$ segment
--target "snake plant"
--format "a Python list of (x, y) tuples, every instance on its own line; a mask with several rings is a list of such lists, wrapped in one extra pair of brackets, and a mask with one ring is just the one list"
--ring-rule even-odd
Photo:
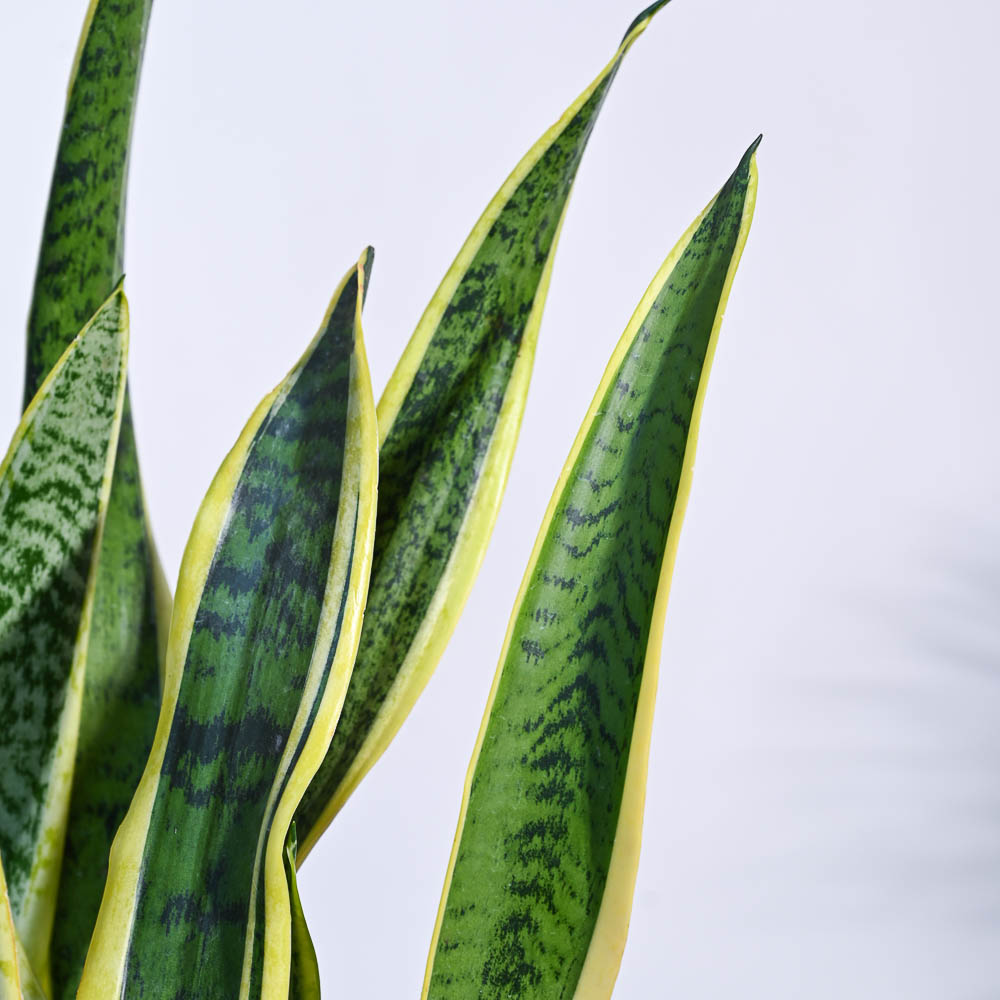
[[(350, 267), (300, 361), (255, 410), (216, 474), (193, 525), (172, 601), (160, 571), (142, 490), (127, 384), (129, 313), (121, 278), (128, 152), (151, 0), (91, 0), (73, 67), (29, 317), (23, 415), (0, 471), (0, 998), (309, 999), (320, 995), (317, 960), (297, 891), (296, 869), (400, 728), (442, 655), (482, 561), (501, 502), (520, 428), (554, 257), (574, 178), (599, 113), (627, 52), (667, 0), (652, 4), (633, 21), (609, 63), (517, 165), (477, 222), (429, 304), (376, 406), (361, 323), (375, 253), (368, 247)], [(649, 741), (665, 607), (710, 361), (754, 206), (756, 142), (656, 275), (614, 352), (556, 487), (518, 596), (469, 773), (422, 993), (425, 998), (607, 998), (621, 960), (637, 866)]]

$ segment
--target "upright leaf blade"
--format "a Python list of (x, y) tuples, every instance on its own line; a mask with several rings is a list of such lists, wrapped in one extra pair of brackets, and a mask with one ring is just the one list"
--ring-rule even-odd
[[(146, 526), (130, 405), (126, 399), (92, 621), (91, 656), (85, 673), (83, 718), (60, 894), (52, 944), (52, 987), (55, 1000), (74, 996), (104, 883), (111, 840), (133, 794), (152, 741), (159, 701), (159, 650), (165, 640), (170, 600)], [(71, 77), (43, 232), (28, 329), (25, 401), (29, 400), (69, 342), (110, 293), (123, 272), (125, 208), (129, 145), (151, 0), (92, 0), (87, 12)]]
[(152, 0), (90, 0), (68, 88), (67, 101), (46, 213), (29, 321), (24, 401), (26, 406), (67, 345), (110, 294), (123, 273), (124, 221), (129, 146), (144, 43)]
[(693, 454), (707, 376), (725, 303), (750, 224), (756, 187), (755, 142), (725, 186), (671, 254), (651, 285), (618, 345), (556, 487), (518, 596), (469, 774), (423, 993), (432, 1000), (573, 997), (594, 1000), (610, 997), (624, 945), (637, 866), (652, 714), (668, 587), (693, 467)]
[(480, 218), (426, 310), (379, 403), (380, 485), (373, 574), (358, 658), (339, 725), (327, 756), (296, 817), (302, 837), (300, 861), (395, 735), (427, 683), (456, 624), (482, 560), (497, 515), (519, 431), (557, 242), (576, 172), (596, 119), (626, 52), (666, 0), (660, 0), (635, 20), (610, 63), (520, 162)]
[(288, 997), (292, 927), (285, 869), (285, 844), (295, 807), (322, 758), (339, 714), (355, 654), (370, 565), (374, 525), (377, 448), (374, 405), (359, 326), (368, 251), (340, 286), (317, 338), (288, 378), (262, 402), (223, 464), (202, 505), (184, 556), (168, 647), (164, 697), (154, 745), (135, 798), (114, 842), (107, 887), (80, 986), (80, 1000), (154, 995), (165, 1000), (199, 997)]
[(47, 978), (48, 951), (65, 835), (98, 570), (98, 558), (123, 408), (127, 351), (127, 305), (119, 287), (66, 350), (26, 410), (0, 471), (0, 850), (5, 864), (12, 912), (31, 964), (44, 983)]

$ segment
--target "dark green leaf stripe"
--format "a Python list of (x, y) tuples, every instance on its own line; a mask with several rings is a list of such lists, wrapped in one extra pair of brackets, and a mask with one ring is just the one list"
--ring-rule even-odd
[(127, 346), (127, 306), (119, 288), (64, 354), (27, 409), (0, 470), (0, 851), (5, 865), (13, 914), (33, 968), (44, 982), (74, 762), (97, 568), (96, 549), (108, 501), (114, 452), (122, 416)]
[[(152, 741), (158, 709), (159, 688), (158, 647), (164, 641), (169, 608), (157, 628), (157, 586), (162, 601), (167, 593), (147, 534), (130, 407), (126, 404), (106, 525), (92, 626), (90, 663), (86, 672), (83, 717), (63, 872), (52, 944), (52, 990), (54, 1000), (73, 998), (101, 896), (111, 840), (133, 794)], [(129, 141), (151, 0), (93, 0), (88, 10), (71, 80), (46, 215), (29, 322), (25, 398), (29, 399), (71, 339), (111, 291), (123, 271), (125, 204)]]
[(135, 799), (115, 841), (108, 885), (80, 988), (80, 998), (205, 998), (274, 996), (264, 988), (277, 975), (287, 995), (292, 930), (285, 869), (285, 841), (295, 806), (325, 752), (343, 699), (358, 638), (374, 528), (376, 443), (374, 408), (359, 327), (362, 286), (370, 251), (345, 279), (312, 346), (292, 373), (261, 405), (221, 469), (202, 506), (185, 555), (168, 649), (164, 702), (153, 750)]
[(426, 684), (452, 632), (478, 570), (495, 521), (519, 431), (558, 234), (581, 157), (612, 82), (625, 54), (662, 2), (638, 17), (611, 62), (520, 163), (483, 214), (427, 309), (380, 402), (380, 488), (373, 573), (360, 649), (344, 709), (331, 748), (297, 815), (304, 856), (356, 786), (386, 748)]
[(699, 411), (720, 317), (749, 224), (755, 188), (754, 144), (723, 189), (664, 265), (629, 325), (589, 411), (543, 524), (515, 609), (470, 776), (427, 976), (424, 995), (434, 1000), (604, 998), (610, 996), (624, 941), (636, 868), (650, 725), (667, 587), (690, 477)]

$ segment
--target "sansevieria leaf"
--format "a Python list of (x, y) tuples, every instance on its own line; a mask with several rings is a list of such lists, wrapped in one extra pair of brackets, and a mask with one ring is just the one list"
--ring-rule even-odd
[(0, 861), (0, 1000), (47, 1000), (27, 960), (14, 920), (1, 858)]
[(11, 911), (32, 968), (44, 984), (80, 724), (85, 671), (89, 656), (100, 546), (124, 401), (128, 330), (127, 304), (119, 287), (65, 351), (26, 410), (0, 469), (0, 852), (5, 866)]
[(163, 1000), (197, 997), (288, 998), (292, 929), (285, 865), (286, 839), (295, 808), (325, 752), (342, 704), (356, 650), (370, 566), (374, 526), (377, 455), (374, 404), (359, 322), (370, 255), (368, 250), (339, 287), (318, 335), (288, 377), (260, 404), (216, 476), (197, 516), (183, 559), (167, 651), (163, 704), (153, 746), (135, 798), (114, 842), (107, 886), (80, 986), (80, 1000), (153, 996)]
[(129, 147), (144, 44), (152, 0), (90, 0), (68, 85), (67, 101), (45, 219), (28, 328), (25, 404), (29, 401), (66, 346), (111, 292), (124, 270), (124, 220)]
[(755, 142), (725, 186), (672, 252), (643, 298), (614, 353), (557, 484), (517, 598), (493, 688), (470, 768), (422, 995), (431, 999), (605, 1000), (611, 993), (624, 946), (637, 867), (652, 715), (668, 587), (693, 468), (693, 455), (708, 372), (725, 304), (750, 223), (756, 186)]
[(375, 551), (368, 606), (357, 660), (341, 719), (328, 753), (299, 810), (300, 861), (394, 737), (428, 681), (452, 633), (478, 571), (496, 519), (519, 432), (554, 255), (574, 178), (592, 129), (625, 54), (666, 0), (659, 0), (635, 19), (610, 63), (524, 157), (485, 210), (429, 304), (379, 402), (380, 482)]
[[(92, 616), (90, 654), (84, 679), (84, 705), (61, 882), (52, 945), (52, 1000), (70, 1000), (74, 995), (103, 889), (111, 840), (133, 795), (152, 742), (159, 705), (159, 651), (165, 641), (169, 615), (169, 597), (147, 529), (130, 406), (126, 400)], [(151, 0), (91, 0), (86, 16), (71, 77), (43, 232), (28, 329), (25, 401), (29, 400), (68, 343), (111, 292), (123, 272), (126, 187), (130, 138)]]

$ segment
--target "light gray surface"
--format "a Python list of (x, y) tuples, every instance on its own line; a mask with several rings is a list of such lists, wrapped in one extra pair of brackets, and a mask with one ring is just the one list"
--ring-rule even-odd
[[(1000, 996), (996, 941), (1000, 928), (1000, 538), (996, 382), (996, 44), (1000, 14), (994, 2), (809, 4), (787, 0), (674, 0), (637, 44), (619, 76), (583, 163), (556, 264), (522, 436), (497, 531), (464, 618), (433, 682), (398, 739), (302, 870), (304, 896), (329, 997), (417, 997), (468, 760), (510, 609), (549, 492), (612, 347), (660, 260), (762, 130), (757, 219), (730, 302), (705, 411), (699, 459), (668, 615), (641, 871), (618, 997), (990, 1000)], [(351, 4), (157, 1), (133, 151), (126, 286), (133, 314), (132, 384), (146, 490), (165, 567), (173, 578), (199, 498), (256, 401), (288, 368), (315, 330), (335, 283), (367, 241), (377, 252), (365, 326), (377, 393), (462, 239), (508, 171), (610, 56), (641, 1), (549, 0)], [(65, 87), (84, 0), (8, 5), (0, 43), (1, 169), (2, 432), (13, 430), (20, 391), (24, 321)]]

